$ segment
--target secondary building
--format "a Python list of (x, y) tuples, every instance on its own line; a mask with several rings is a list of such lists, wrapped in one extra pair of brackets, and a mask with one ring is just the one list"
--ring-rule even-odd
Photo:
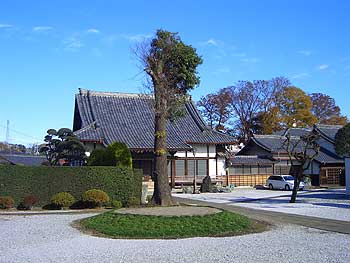
[[(73, 130), (84, 144), (89, 152), (99, 148), (105, 147), (116, 141), (126, 143), (132, 152), (133, 162), (133, 167), (143, 169), (145, 181), (152, 176), (153, 168), (154, 121), (153, 97), (149, 95), (93, 91), (80, 89), (75, 98), (75, 104)], [(189, 102), (184, 105), (185, 115), (167, 123), (168, 174), (171, 185), (191, 183), (195, 175), (199, 183), (207, 174), (214, 179), (226, 175), (226, 147), (235, 142), (234, 138), (211, 129), (206, 124), (197, 110), (193, 102)]]
[[(319, 154), (315, 157), (308, 170), (304, 172), (311, 177), (313, 185), (344, 185), (344, 159), (337, 155), (335, 151), (335, 136), (337, 132), (342, 126), (330, 125), (323, 125), (317, 124), (311, 129), (303, 128), (293, 128), (279, 132), (273, 135), (254, 135), (244, 148), (232, 159), (229, 171), (229, 181), (234, 183), (238, 181), (237, 185), (255, 185), (253, 180), (266, 181), (267, 177), (273, 174), (290, 174), (291, 164), (288, 154), (282, 145), (285, 140), (285, 135), (288, 133), (297, 139), (304, 134), (309, 133), (312, 129), (319, 134), (320, 136), (317, 142), (320, 147)], [(263, 162), (267, 169), (261, 172), (258, 168)], [(272, 161), (269, 164), (266, 160)], [(255, 178), (249, 180), (245, 178)]]

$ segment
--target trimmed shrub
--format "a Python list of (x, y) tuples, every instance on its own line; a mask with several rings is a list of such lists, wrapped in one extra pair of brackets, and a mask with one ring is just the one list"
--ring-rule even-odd
[(114, 200), (112, 204), (113, 207), (117, 209), (123, 208), (122, 207), (122, 202), (118, 200)]
[(74, 196), (67, 192), (61, 192), (56, 194), (51, 198), (51, 202), (55, 205), (59, 206), (60, 207), (68, 207), (72, 205), (75, 201), (75, 200)]
[(91, 154), (87, 161), (87, 165), (90, 166), (115, 166), (115, 164), (113, 161), (113, 155), (112, 157), (108, 157), (107, 154), (106, 149), (95, 149)]
[(31, 210), (33, 206), (37, 203), (38, 200), (36, 196), (32, 195), (30, 195), (25, 197), (24, 196), (23, 200), (17, 207), (18, 210)]
[(125, 143), (118, 142), (114, 142), (107, 147), (108, 148), (102, 149), (97, 149), (93, 151), (88, 159), (88, 166), (114, 166), (122, 168), (132, 168), (132, 156), (130, 151), (128, 147)]
[(140, 204), (140, 198), (132, 197), (130, 197), (127, 201), (127, 207), (132, 207), (139, 206)]
[(131, 196), (141, 198), (142, 176), (142, 170), (137, 169), (133, 170), (125, 168), (107, 167), (97, 166), (99, 167), (53, 167), (39, 166), (35, 167), (21, 166), (0, 165), (0, 196), (12, 196), (16, 203), (20, 203), (26, 195), (35, 195), (38, 199), (37, 206), (43, 206), (49, 204), (53, 195), (58, 192), (68, 192), (77, 197), (81, 197), (88, 189), (99, 189), (107, 193), (112, 200), (120, 200), (124, 205)]
[(13, 208), (14, 204), (14, 199), (12, 197), (8, 196), (0, 196), (0, 209), (8, 209)]
[(114, 156), (115, 160), (115, 165), (118, 167), (132, 168), (132, 156), (130, 151), (128, 147), (125, 143), (118, 142), (114, 142), (107, 147), (107, 151), (108, 155)]
[(83, 201), (89, 202), (93, 204), (96, 208), (96, 206), (100, 207), (103, 205), (104, 205), (110, 201), (110, 198), (107, 193), (101, 190), (96, 189), (92, 189), (87, 191), (83, 194)]

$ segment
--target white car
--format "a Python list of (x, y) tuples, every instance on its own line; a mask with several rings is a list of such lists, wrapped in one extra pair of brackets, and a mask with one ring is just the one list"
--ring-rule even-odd
[[(273, 175), (268, 178), (266, 184), (269, 188), (270, 190), (277, 189), (282, 189), (289, 190), (293, 189), (294, 185), (294, 177), (290, 175)], [(299, 185), (299, 190), (303, 190), (305, 185), (304, 182), (301, 181)]]

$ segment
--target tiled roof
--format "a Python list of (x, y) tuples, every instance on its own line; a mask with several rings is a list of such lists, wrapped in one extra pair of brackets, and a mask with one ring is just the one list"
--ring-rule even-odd
[(44, 156), (29, 155), (23, 154), (0, 154), (0, 158), (7, 161), (12, 164), (16, 165), (35, 166), (39, 166), (44, 162), (46, 161), (46, 157)]
[[(107, 145), (115, 141), (125, 142), (132, 149), (153, 149), (154, 139), (154, 121), (153, 98), (152, 96), (137, 94), (102, 92), (81, 90), (76, 96), (76, 107), (74, 121), (75, 134), (82, 140), (91, 141), (102, 141)], [(179, 150), (192, 149), (189, 144), (198, 143), (202, 143), (231, 144), (234, 140), (232, 137), (209, 129), (195, 107), (193, 103), (190, 102), (185, 104), (186, 115), (171, 122), (167, 121), (167, 145), (169, 150)]]
[[(284, 136), (272, 135), (255, 135), (252, 139), (256, 144), (268, 151), (274, 153), (287, 153), (284, 147), (283, 146), (283, 142), (285, 141), (285, 137)], [(321, 146), (319, 154), (315, 157), (315, 161), (322, 163), (344, 163), (344, 160), (335, 153), (334, 146), (331, 144), (328, 148), (322, 147)], [(297, 136), (291, 136), (292, 140), (298, 140), (301, 139)], [(328, 149), (331, 148), (333, 149)]]
[(337, 133), (339, 129), (343, 127), (344, 126), (338, 125), (329, 125), (315, 124), (314, 127), (321, 135), (322, 136), (327, 139), (333, 142), (334, 142), (336, 133)]
[(255, 164), (272, 164), (275, 162), (270, 159), (253, 155), (237, 155), (230, 159), (230, 164), (233, 165), (246, 164), (244, 165)]
[(261, 147), (270, 152), (276, 153), (279, 152), (286, 152), (284, 148), (283, 147), (283, 143), (285, 139), (285, 137), (280, 135), (254, 135), (254, 138), (253, 136), (252, 140)]
[(288, 128), (288, 129), (275, 132), (274, 135), (278, 135), (283, 136), (287, 134), (287, 133), (291, 135), (292, 136), (302, 136), (310, 132), (313, 129), (305, 128)]

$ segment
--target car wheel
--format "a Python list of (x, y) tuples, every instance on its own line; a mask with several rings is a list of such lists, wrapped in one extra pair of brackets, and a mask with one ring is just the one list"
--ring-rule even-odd
[(285, 185), (285, 190), (289, 191), (290, 190), (290, 186), (289, 185)]
[(271, 184), (269, 184), (269, 189), (272, 190), (273, 190), (273, 185)]

